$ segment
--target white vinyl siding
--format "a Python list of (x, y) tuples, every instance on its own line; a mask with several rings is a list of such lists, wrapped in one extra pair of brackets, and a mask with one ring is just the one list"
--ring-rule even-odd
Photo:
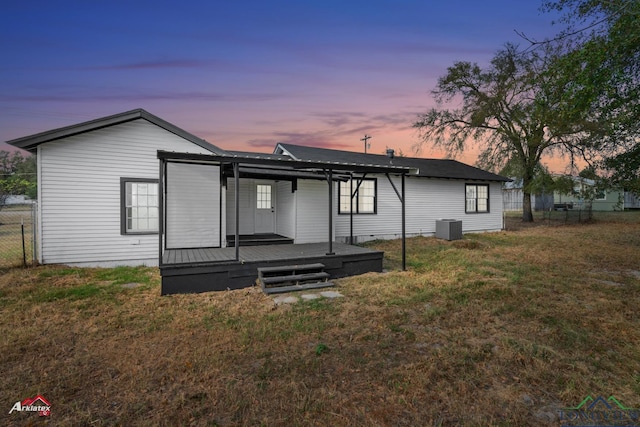
[(287, 181), (280, 181), (275, 184), (276, 194), (276, 233), (283, 236), (291, 238), (295, 238), (296, 223), (295, 202), (296, 193), (292, 191), (292, 183)]
[[(466, 213), (464, 200), (465, 190), (465, 182), (460, 180), (447, 180), (410, 177), (405, 179), (406, 205), (406, 236), (425, 235), (434, 235), (436, 220), (444, 218), (462, 220), (463, 232), (496, 231), (502, 229), (502, 213), (500, 209), (481, 215)], [(401, 202), (385, 176), (378, 176), (377, 185), (377, 215), (353, 215), (354, 237), (360, 242), (375, 239), (386, 239), (399, 238), (401, 234)], [(336, 225), (337, 241), (348, 241), (350, 226), (350, 215), (338, 215)], [(501, 182), (489, 184), (489, 206), (502, 206)], [(399, 192), (401, 188), (400, 177), (391, 176)]]
[(166, 243), (168, 249), (185, 248), (219, 247), (221, 245), (220, 238), (220, 171), (219, 166), (177, 163), (167, 163), (166, 214)]
[[(240, 179), (239, 192), (239, 233), (242, 235), (250, 235), (255, 233), (255, 185), (253, 179), (244, 179)], [(232, 176), (227, 179), (226, 206), (226, 235), (235, 235), (235, 180)]]
[[(298, 188), (296, 194), (296, 234), (294, 243), (301, 243), (324, 242), (328, 242), (328, 213), (328, 185), (325, 181), (307, 180), (298, 180)], [(334, 188), (335, 199), (334, 206), (337, 201), (337, 184)], [(334, 225), (336, 216), (335, 213), (337, 209), (334, 209)]]
[(121, 235), (121, 186), (120, 181), (121, 177), (159, 179), (159, 163), (156, 150), (210, 154), (210, 152), (143, 119), (133, 121), (46, 143), (39, 146), (39, 183), (41, 220), (41, 257), (43, 263), (56, 263), (86, 265), (156, 265), (158, 260), (158, 235)]

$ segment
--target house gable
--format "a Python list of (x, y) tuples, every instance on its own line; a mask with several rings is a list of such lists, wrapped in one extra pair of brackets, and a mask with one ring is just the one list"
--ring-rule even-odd
[(122, 234), (121, 216), (123, 199), (122, 180), (137, 180), (158, 181), (159, 174), (158, 150), (211, 154), (211, 147), (203, 147), (162, 126), (143, 118), (123, 121), (35, 144), (38, 156), (40, 261), (44, 263), (57, 263), (81, 265), (115, 265), (138, 264), (156, 265), (158, 258), (158, 234)]
[(129, 122), (134, 120), (143, 119), (200, 147), (210, 152), (217, 154), (223, 154), (223, 150), (192, 134), (146, 111), (142, 109), (133, 110), (77, 124), (51, 130), (28, 136), (7, 141), (7, 143), (14, 146), (31, 152), (35, 152), (36, 148), (41, 144), (58, 140)]

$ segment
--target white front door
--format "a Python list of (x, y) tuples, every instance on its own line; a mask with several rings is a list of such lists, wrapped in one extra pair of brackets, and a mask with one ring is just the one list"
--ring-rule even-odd
[(275, 205), (273, 184), (264, 182), (256, 184), (255, 199), (256, 203), (255, 208), (255, 234), (268, 233), (275, 233)]

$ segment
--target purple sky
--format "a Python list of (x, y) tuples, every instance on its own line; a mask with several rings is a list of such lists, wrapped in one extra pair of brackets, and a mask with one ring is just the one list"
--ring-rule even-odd
[[(382, 153), (386, 147), (400, 149), (408, 155), (417, 139), (411, 125), (419, 113), (434, 105), (430, 92), (438, 79), (455, 60), (471, 60), (484, 65), (506, 41), (525, 44), (513, 30), (524, 31), (529, 37), (541, 39), (559, 31), (550, 24), (554, 17), (538, 11), (540, 1), (488, 0), (419, 1), (415, 0), (180, 1), (42, 1), (24, 0), (4, 3), (0, 23), (2, 54), (0, 61), (0, 142), (136, 108), (143, 108), (225, 149), (271, 152), (277, 141), (357, 151), (361, 151), (364, 133), (372, 135), (370, 152)], [(421, 156), (438, 158), (442, 154), (425, 147)], [(474, 153), (469, 153), (461, 160), (475, 163)]]

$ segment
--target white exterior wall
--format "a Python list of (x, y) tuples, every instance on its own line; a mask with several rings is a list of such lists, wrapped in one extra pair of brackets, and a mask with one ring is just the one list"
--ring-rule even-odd
[(283, 236), (291, 238), (295, 238), (296, 232), (296, 215), (295, 211), (296, 197), (296, 193), (292, 192), (292, 183), (288, 181), (280, 181), (275, 183), (276, 199), (276, 233)]
[[(255, 233), (255, 188), (254, 179), (240, 179), (239, 194), (239, 220), (240, 224), (239, 233), (242, 235), (250, 235)], [(231, 177), (227, 179), (226, 206), (226, 235), (235, 235), (235, 179)]]
[(185, 248), (221, 247), (220, 234), (221, 227), (220, 202), (220, 166), (179, 163), (168, 163), (166, 175), (166, 217), (165, 232), (167, 249)]
[(159, 163), (156, 150), (210, 154), (207, 150), (142, 119), (133, 121), (46, 143), (38, 147), (39, 194), (41, 262), (90, 266), (141, 265), (158, 265), (158, 235), (121, 235), (121, 206), (120, 177), (154, 179), (159, 179)]
[[(431, 235), (435, 233), (436, 219), (454, 219), (462, 221), (463, 232), (495, 231), (502, 229), (502, 191), (500, 183), (489, 183), (490, 213), (465, 213), (465, 180), (447, 180), (410, 177), (405, 179), (406, 207), (406, 236)], [(353, 216), (354, 237), (360, 242), (376, 239), (391, 239), (401, 237), (402, 228), (401, 203), (386, 176), (377, 175), (377, 214), (359, 214)], [(347, 241), (350, 234), (349, 214), (342, 214), (337, 217), (336, 234), (338, 241)], [(399, 192), (401, 191), (401, 178), (391, 176)]]
[[(296, 195), (295, 199), (296, 203), (296, 235), (294, 239), (294, 243), (303, 243), (328, 242), (328, 232), (329, 228), (328, 221), (328, 189), (326, 181), (310, 180), (298, 180)], [(336, 208), (334, 211), (334, 227), (333, 238), (335, 238), (336, 232)], [(337, 187), (334, 183), (334, 193), (337, 193)]]

